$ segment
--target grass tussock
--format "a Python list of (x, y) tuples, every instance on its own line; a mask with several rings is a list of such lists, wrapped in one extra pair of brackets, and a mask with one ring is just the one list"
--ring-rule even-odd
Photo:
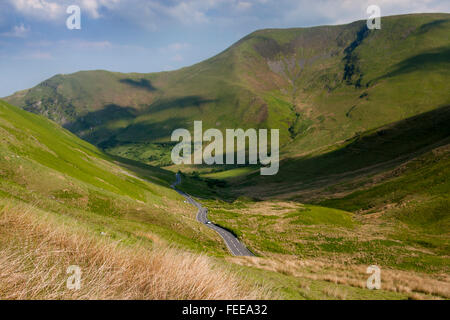
[(330, 287), (323, 289), (323, 293), (325, 294), (327, 298), (335, 300), (346, 300), (347, 298), (347, 294), (338, 288), (336, 287), (331, 287), (330, 285)]
[[(273, 258), (269, 260), (262, 258), (233, 258), (234, 262), (242, 265), (251, 266), (290, 275), (298, 278), (314, 280), (325, 281), (335, 285), (344, 285), (356, 288), (366, 289), (366, 281), (369, 276), (366, 272), (367, 266), (354, 264), (348, 265), (337, 263), (332, 263), (328, 260), (294, 260), (281, 255), (279, 259)], [(422, 300), (425, 299), (450, 299), (450, 279), (448, 275), (444, 274), (432, 275), (409, 271), (397, 270), (381, 267), (381, 289), (387, 291), (405, 294), (410, 299)], [(348, 298), (342, 290), (331, 286), (322, 292), (329, 298), (344, 299)]]
[[(264, 289), (254, 287), (213, 262), (210, 258), (181, 251), (171, 248), (161, 248), (127, 247), (105, 236), (96, 236), (82, 227), (55, 221), (61, 218), (56, 218), (27, 205), (8, 202), (0, 206), (0, 298), (5, 299), (250, 299), (267, 298)], [(81, 267), (81, 288), (77, 290), (68, 290), (66, 283), (71, 274), (67, 274), (66, 270), (71, 264)]]

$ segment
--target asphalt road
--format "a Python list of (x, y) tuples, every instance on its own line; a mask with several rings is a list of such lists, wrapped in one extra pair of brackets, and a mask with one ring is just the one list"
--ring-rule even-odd
[(198, 208), (197, 217), (197, 221), (214, 230), (222, 237), (226, 245), (231, 253), (235, 256), (254, 256), (254, 254), (249, 251), (232, 233), (216, 225), (209, 221), (207, 216), (208, 212), (208, 209), (195, 200), (189, 195), (176, 188), (176, 184), (177, 185), (181, 183), (181, 177), (177, 172), (176, 176), (176, 180), (171, 187), (175, 189), (178, 193), (186, 198), (187, 202), (193, 205)]

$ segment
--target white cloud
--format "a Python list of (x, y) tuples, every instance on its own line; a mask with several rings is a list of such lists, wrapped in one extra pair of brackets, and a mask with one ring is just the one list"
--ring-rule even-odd
[(99, 10), (99, 1), (95, 0), (82, 0), (81, 2), (84, 10), (85, 10), (89, 13), (91, 17), (95, 18), (95, 19), (100, 17)]
[(47, 52), (34, 52), (29, 54), (28, 57), (35, 60), (48, 60), (53, 58), (51, 54)]
[(241, 11), (246, 10), (252, 7), (252, 3), (247, 1), (238, 1), (237, 5), (236, 3), (236, 8)]
[(56, 19), (64, 14), (63, 6), (59, 3), (53, 1), (41, 0), (8, 0), (14, 8), (23, 15), (45, 20), (52, 20)]
[(87, 13), (92, 18), (96, 19), (101, 17), (100, 10), (104, 8), (111, 10), (115, 9), (121, 1), (128, 1), (126, 0), (9, 0), (10, 3), (16, 11), (25, 16), (41, 20), (56, 20), (67, 16), (66, 11), (67, 7), (71, 5), (79, 5), (83, 13)]
[(317, 21), (321, 21), (321, 23), (338, 24), (351, 22), (357, 20), (368, 18), (366, 10), (369, 5), (377, 5), (380, 7), (382, 16), (410, 13), (435, 12), (448, 12), (450, 9), (450, 2), (447, 0), (344, 0), (340, 1), (328, 0), (318, 1), (298, 0), (294, 6), (290, 0), (280, 0), (278, 5), (282, 10), (279, 19), (287, 24), (292, 24), (298, 21), (305, 22), (310, 25), (317, 24)]
[(120, 2), (120, 0), (81, 0), (80, 5), (82, 9), (87, 11), (90, 16), (95, 19), (100, 18), (100, 15), (101, 16), (99, 12), (102, 7), (103, 7), (110, 10), (114, 9)]
[(158, 49), (159, 53), (163, 55), (172, 55), (171, 60), (177, 62), (181, 62), (185, 59), (181, 53), (192, 46), (188, 43), (176, 42), (177, 43), (172, 43), (164, 47)]
[(210, 11), (214, 9), (225, 9), (220, 11), (227, 15), (229, 10), (226, 6), (230, 7), (234, 5), (235, 0), (174, 0), (170, 1), (164, 0), (129, 0), (126, 2), (122, 2), (114, 8), (116, 14), (130, 18), (134, 21), (144, 25), (149, 25), (153, 30), (157, 29), (155, 23), (173, 21), (186, 25), (205, 24), (211, 22)]
[(192, 46), (188, 43), (182, 42), (175, 42), (163, 47), (160, 47), (158, 50), (160, 54), (171, 54), (178, 53), (187, 49), (191, 47)]
[(77, 44), (80, 48), (89, 49), (107, 49), (112, 48), (112, 44), (108, 41), (81, 41)]
[(106, 17), (118, 18), (155, 30), (161, 29), (161, 24), (174, 22), (186, 25), (199, 25), (211, 23), (225, 25), (256, 25), (264, 27), (277, 26), (305, 26), (325, 23), (330, 24), (349, 22), (367, 17), (365, 9), (372, 4), (380, 5), (382, 15), (386, 15), (419, 12), (450, 12), (450, 2), (446, 0), (306, 0), (6, 0), (16, 11), (25, 16), (43, 20), (54, 20), (66, 17), (65, 9), (70, 5), (76, 4), (82, 8), (82, 14), (94, 19)]
[(209, 20), (204, 11), (199, 7), (195, 1), (189, 2), (182, 2), (174, 6), (170, 7), (166, 7), (165, 10), (170, 16), (186, 24), (199, 23), (204, 23), (209, 21)]
[(10, 37), (17, 37), (21, 38), (26, 37), (27, 34), (29, 33), (30, 29), (31, 28), (27, 27), (22, 23), (22, 24), (13, 27), (11, 31), (2, 33), (1, 35), (3, 36)]
[(175, 42), (177, 43), (173, 43), (169, 45), (168, 45), (167, 49), (171, 50), (172, 51), (178, 51), (189, 48), (190, 46), (190, 44), (189, 43), (185, 43)]

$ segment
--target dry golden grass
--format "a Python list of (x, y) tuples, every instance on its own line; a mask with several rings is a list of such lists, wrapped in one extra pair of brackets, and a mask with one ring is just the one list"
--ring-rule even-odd
[[(335, 284), (340, 284), (360, 288), (366, 288), (366, 281), (369, 276), (366, 272), (367, 266), (341, 263), (334, 263), (324, 259), (319, 259), (299, 260), (282, 254), (279, 258), (271, 257), (270, 259), (251, 257), (238, 257), (229, 259), (235, 263), (247, 266), (251, 266), (266, 270), (278, 272), (300, 278), (326, 281)], [(450, 276), (446, 274), (442, 274), (430, 275), (416, 272), (397, 270), (381, 267), (381, 289), (405, 294), (412, 299), (450, 299)], [(329, 291), (324, 293), (332, 298), (345, 299), (343, 295)]]
[(304, 206), (298, 203), (285, 201), (260, 201), (262, 202), (257, 202), (249, 204), (246, 208), (241, 209), (237, 208), (232, 210), (233, 211), (242, 214), (249, 214), (249, 215), (253, 214), (273, 216), (281, 216), (288, 213), (294, 212), (300, 208), (304, 208)]
[[(374, 241), (386, 242), (391, 245), (382, 246), (375, 256), (377, 261), (369, 264), (380, 264), (383, 290), (393, 292), (412, 299), (450, 299), (450, 276), (444, 267), (437, 269), (400, 270), (398, 261), (405, 257), (412, 257), (418, 253), (430, 255), (436, 254), (431, 248), (415, 247), (392, 237), (398, 229), (398, 222), (382, 218), (382, 213), (366, 215), (354, 215), (355, 228), (338, 227), (333, 225), (292, 223), (290, 219), (275, 219), (278, 212), (285, 213), (302, 207), (298, 204), (284, 201), (261, 201), (247, 204), (245, 208), (236, 208), (228, 211), (241, 214), (236, 217), (232, 215), (226, 216), (226, 222), (228, 226), (243, 233), (241, 237), (247, 245), (264, 258), (243, 258), (237, 257), (229, 258), (230, 262), (275, 272), (305, 280), (324, 281), (334, 284), (366, 289), (366, 282), (369, 275), (365, 273), (368, 265), (363, 265), (361, 261), (369, 261), (375, 247), (357, 245)], [(280, 253), (264, 243), (267, 238), (283, 249), (285, 253)], [(354, 244), (358, 250), (348, 250)], [(325, 250), (320, 246), (330, 244)], [(259, 226), (250, 229), (246, 226)], [(266, 215), (272, 215), (268, 220)], [(265, 212), (258, 215), (258, 211)], [(294, 244), (300, 244), (299, 248)], [(261, 238), (262, 233), (265, 238)]]
[[(61, 220), (27, 205), (9, 202), (0, 204), (0, 298), (5, 299), (251, 299), (268, 298), (267, 291), (262, 288), (257, 288), (214, 263), (210, 258), (185, 252), (171, 248), (160, 248), (128, 247), (106, 237), (95, 236), (87, 229), (74, 224), (62, 223)], [(65, 283), (70, 275), (65, 273), (69, 265), (78, 265), (82, 270), (80, 290), (68, 290)]]
[(341, 290), (337, 287), (331, 287), (331, 286), (322, 290), (322, 291), (328, 298), (340, 300), (346, 300), (347, 298), (347, 293)]

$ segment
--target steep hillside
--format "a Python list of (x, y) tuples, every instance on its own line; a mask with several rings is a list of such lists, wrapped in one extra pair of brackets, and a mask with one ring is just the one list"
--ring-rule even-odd
[(110, 238), (124, 237), (130, 241), (142, 241), (148, 243), (164, 243), (200, 251), (210, 250), (219, 254), (226, 254), (226, 249), (213, 232), (199, 230), (195, 217), (195, 211), (174, 191), (169, 186), (174, 178), (173, 174), (159, 169), (147, 170), (127, 165), (127, 170), (118, 165), (96, 148), (78, 138), (49, 120), (32, 114), (0, 101), (0, 194), (2, 198), (13, 199), (65, 217), (84, 221), (100, 233), (106, 233)]
[[(212, 59), (176, 71), (147, 74), (89, 71), (57, 76), (5, 99), (21, 108), (0, 101), (0, 269), (17, 270), (21, 280), (35, 273), (51, 280), (46, 283), (38, 279), (16, 282), (0, 274), (0, 294), (28, 298), (54, 297), (63, 298), (242, 298), (279, 297), (302, 299), (356, 299), (449, 298), (450, 126), (450, 14), (417, 14), (382, 18), (382, 30), (368, 31), (364, 20), (345, 25), (279, 30), (271, 29), (255, 31)], [(255, 165), (231, 169), (186, 167), (181, 187), (208, 206), (210, 219), (235, 233), (258, 256), (254, 257), (231, 257), (217, 234), (197, 223), (195, 210), (169, 187), (175, 173), (147, 165), (170, 166), (170, 133), (178, 127), (192, 128), (193, 120), (203, 120), (205, 128), (280, 128), (283, 158), (277, 176), (261, 176)], [(55, 265), (75, 261), (89, 270), (91, 290), (72, 296), (57, 286), (63, 276)], [(366, 267), (375, 264), (383, 269), (383, 290), (366, 290)], [(153, 278), (174, 280), (163, 290), (147, 290), (152, 285), (163, 287), (165, 282), (148, 282)], [(95, 273), (102, 266), (111, 271), (106, 278)], [(49, 266), (50, 273), (36, 273), (35, 266)], [(106, 292), (94, 291), (104, 287), (104, 278), (113, 281)], [(228, 283), (223, 288), (212, 285), (218, 282)], [(136, 291), (123, 283), (134, 282)], [(214, 257), (200, 257), (197, 253), (206, 253)], [(191, 280), (182, 282), (185, 273)]]
[[(358, 299), (406, 299), (408, 294), (386, 290), (372, 291), (350, 283), (334, 284), (332, 291), (328, 280), (289, 275), (277, 270), (242, 265), (221, 258), (229, 255), (221, 240), (208, 228), (200, 226), (195, 219), (196, 211), (168, 186), (173, 179), (172, 173), (128, 161), (124, 164), (115, 162), (96, 148), (50, 121), (0, 101), (0, 269), (0, 295), (7, 299), (247, 299), (276, 298), (299, 299), (339, 299), (347, 297)], [(68, 277), (67, 266), (78, 265), (82, 272), (82, 285), (79, 291), (68, 290), (65, 285)], [(201, 186), (195, 181), (186, 181), (191, 188)], [(248, 258), (253, 262), (261, 258)]]
[[(96, 148), (81, 140), (51, 121), (0, 101), (0, 269), (0, 295), (5, 299), (249, 299), (273, 297), (268, 291), (256, 286), (214, 259), (197, 254), (204, 251), (217, 257), (228, 253), (219, 238), (207, 228), (201, 230), (195, 218), (195, 212), (169, 185), (173, 179), (172, 173), (146, 167), (135, 168), (128, 162), (126, 170)], [(77, 291), (66, 288), (67, 268), (74, 265), (81, 268), (81, 287)]]
[(235, 259), (235, 263), (278, 271), (293, 276), (314, 279), (327, 279), (332, 282), (359, 285), (363, 278), (361, 273), (367, 265), (375, 264), (383, 270), (383, 288), (408, 294), (409, 298), (424, 298), (423, 293), (438, 297), (450, 298), (449, 274), (450, 234), (450, 151), (450, 107), (443, 107), (385, 126), (359, 134), (351, 139), (318, 152), (299, 157), (286, 158), (281, 164), (278, 176), (262, 177), (250, 167), (200, 175), (200, 179), (219, 179), (234, 199), (233, 203), (214, 200), (204, 200), (212, 221), (233, 231), (262, 258), (258, 261)]
[(244, 38), (217, 56), (195, 65), (175, 71), (149, 74), (125, 74), (102, 71), (81, 72), (69, 75), (58, 75), (31, 89), (19, 92), (5, 99), (31, 112), (42, 114), (56, 121), (81, 137), (115, 154), (149, 163), (167, 165), (171, 162), (167, 156), (170, 145), (166, 144), (173, 129), (182, 127), (191, 128), (194, 120), (204, 120), (204, 127), (229, 128), (267, 127), (280, 129), (281, 139), (286, 154), (293, 155), (302, 154), (352, 137), (356, 133), (365, 131), (449, 104), (450, 100), (449, 86), (450, 14), (416, 14), (383, 18), (382, 30), (367, 30), (364, 20), (345, 25), (280, 30), (270, 29), (257, 31)]
[[(267, 198), (279, 197), (284, 198), (290, 198), (294, 197), (302, 200), (318, 198), (322, 193), (310, 192), (317, 188), (330, 188), (329, 195), (354, 189), (364, 184), (364, 180), (370, 180), (378, 175), (389, 177), (388, 172), (392, 171), (410, 161), (441, 147), (448, 146), (450, 139), (450, 128), (447, 123), (450, 119), (450, 105), (361, 133), (344, 141), (305, 155), (288, 157), (280, 163), (280, 172), (274, 176), (262, 176), (256, 171), (245, 171), (225, 179), (231, 183), (236, 195), (244, 194)], [(209, 178), (219, 178), (228, 172), (204, 175)], [(396, 175), (401, 175), (403, 171), (399, 171)], [(345, 184), (351, 181), (348, 185), (345, 189)], [(335, 185), (341, 188), (331, 188)], [(374, 178), (377, 183), (381, 180)]]

